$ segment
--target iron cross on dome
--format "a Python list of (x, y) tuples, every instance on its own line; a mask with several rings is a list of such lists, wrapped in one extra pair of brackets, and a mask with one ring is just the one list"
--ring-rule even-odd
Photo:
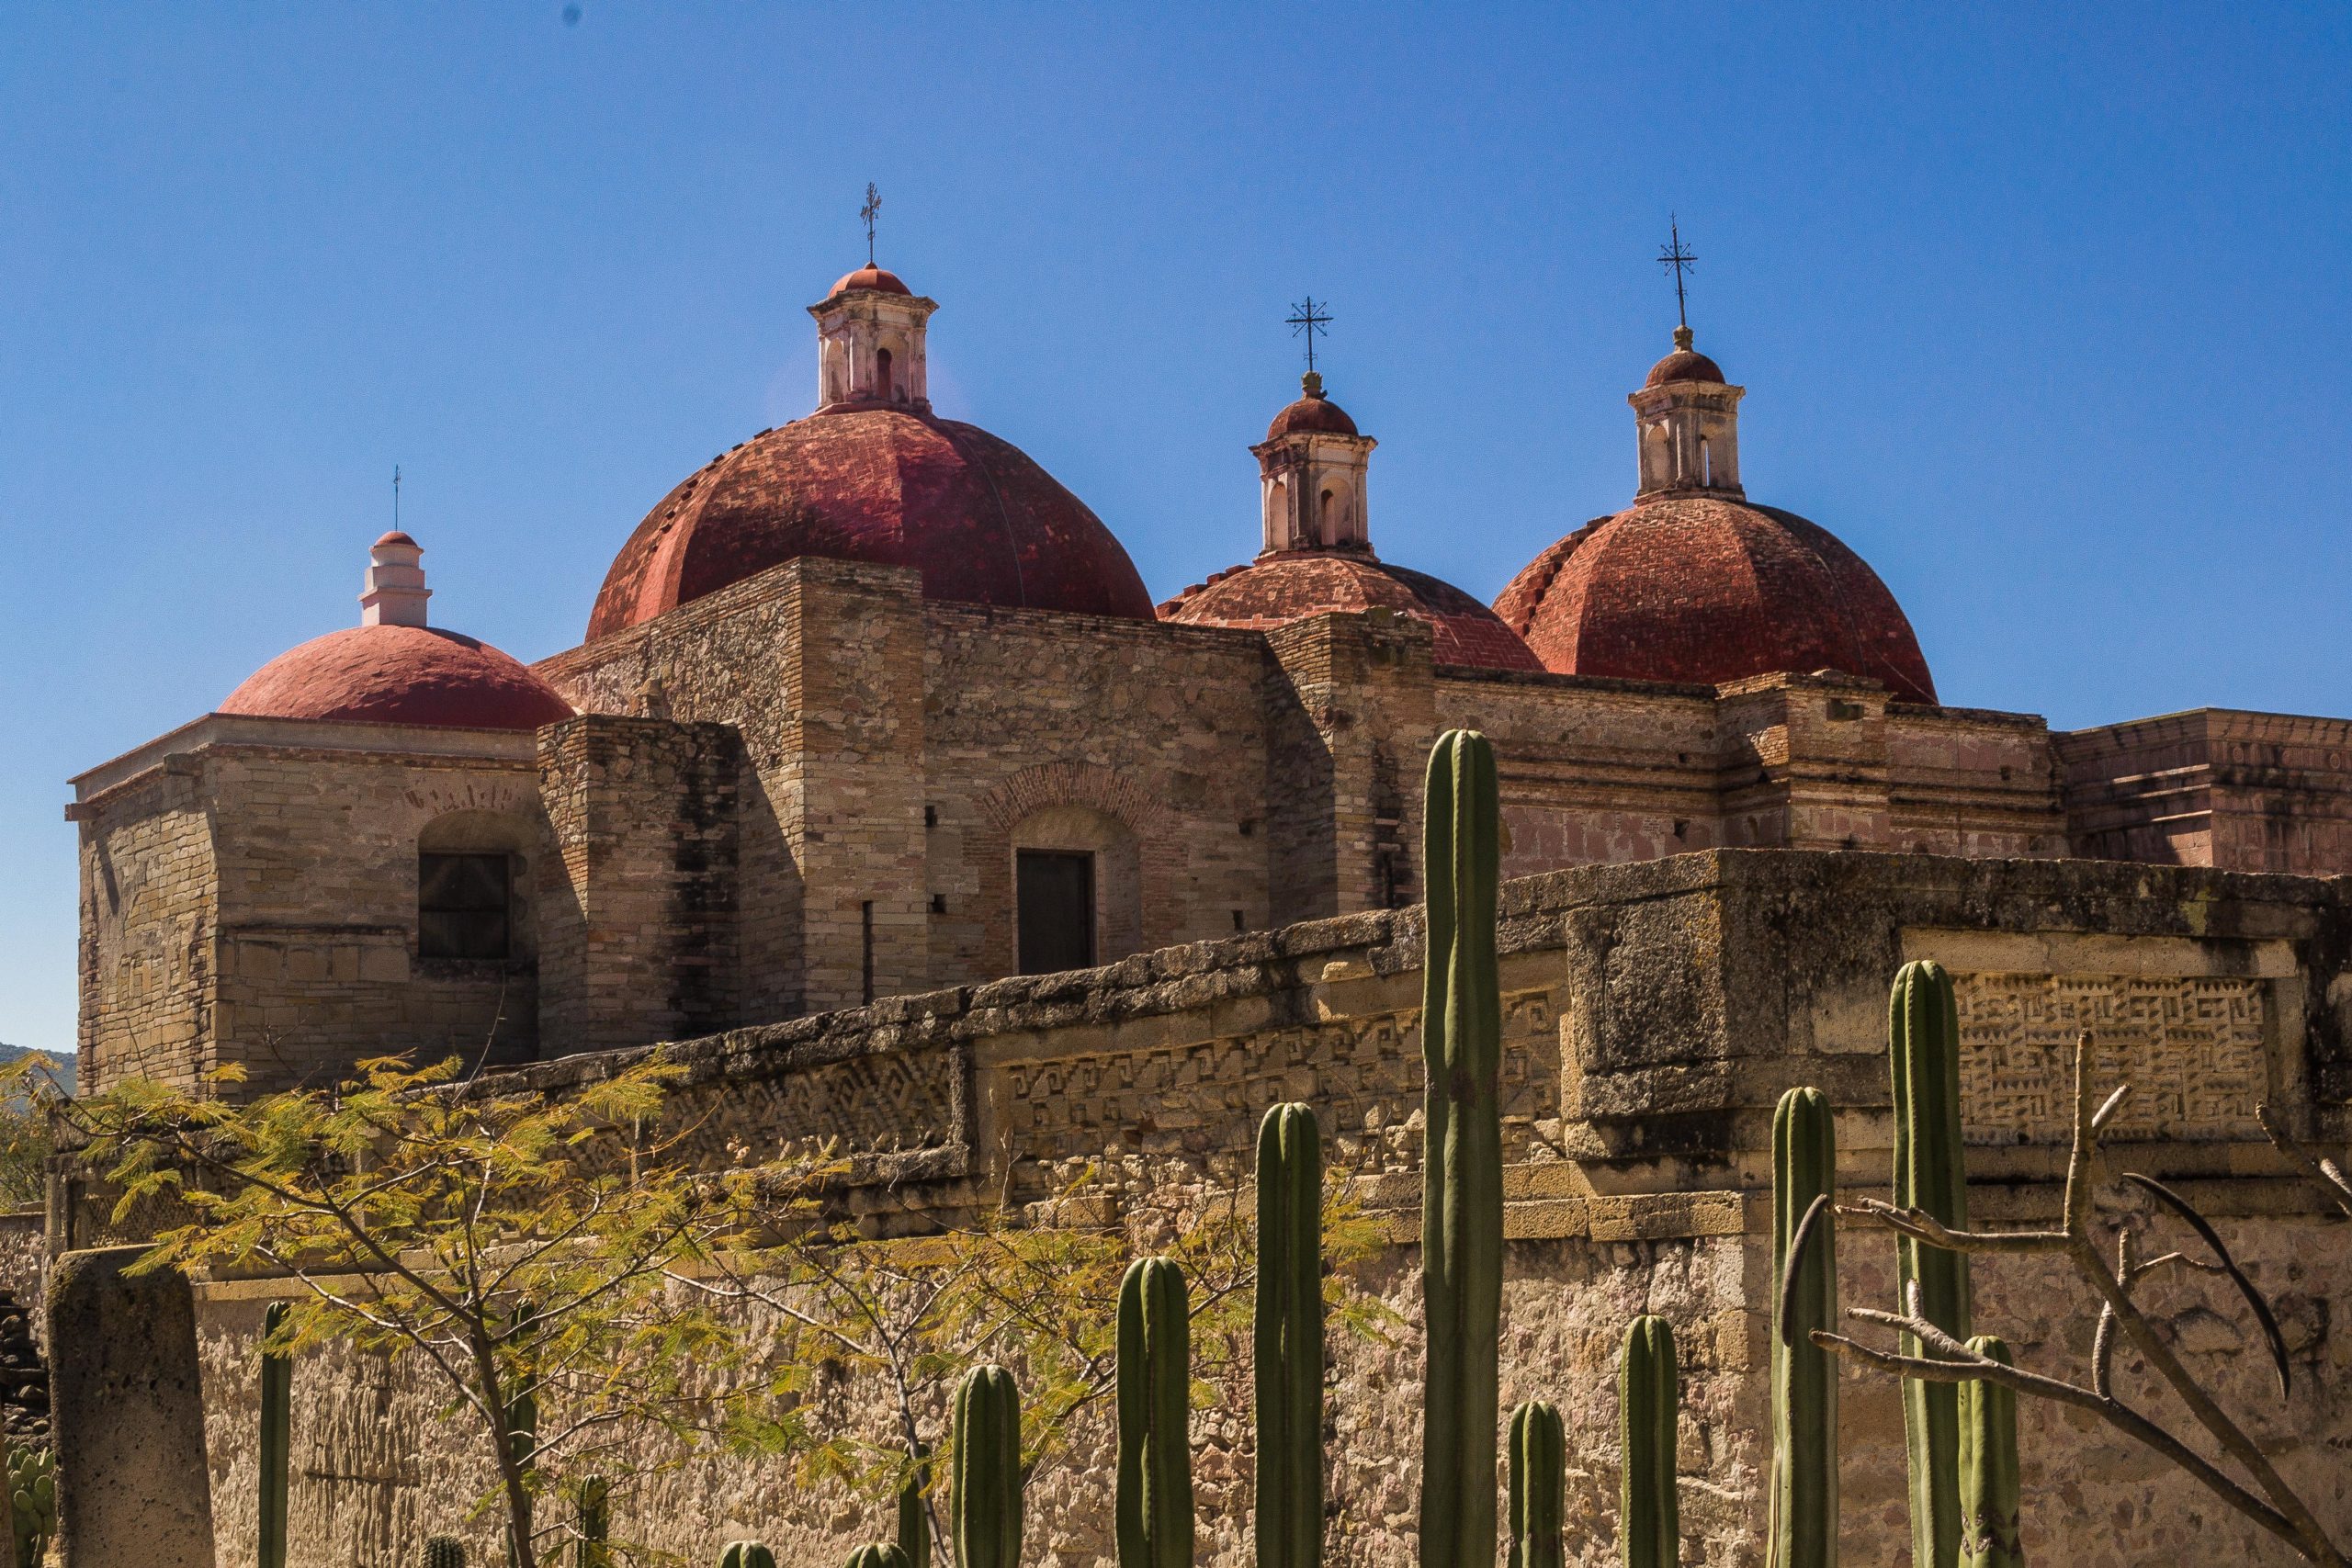
[(1315, 372), (1315, 339), (1318, 333), (1328, 336), (1327, 326), (1334, 318), (1324, 312), (1329, 301), (1318, 304), (1309, 294), (1303, 302), (1293, 306), (1293, 313), (1284, 320), (1294, 327), (1294, 336), (1305, 335), (1307, 370), (1310, 375)]
[(1670, 244), (1662, 248), (1658, 258), (1660, 265), (1673, 272), (1677, 294), (1679, 324), (1687, 328), (1687, 305), (1685, 292), (1685, 272), (1695, 267), (1696, 256), (1683, 247), (1679, 235), (1679, 221), (1670, 213)]
[(881, 205), (876, 186), (870, 181), (865, 187), (865, 199), (860, 209), (860, 216), (864, 222), (868, 241), (869, 255), (869, 266), (875, 265), (875, 243), (876, 222)]

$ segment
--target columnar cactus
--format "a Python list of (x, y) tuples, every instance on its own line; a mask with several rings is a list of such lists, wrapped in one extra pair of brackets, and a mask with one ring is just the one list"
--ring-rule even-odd
[[(1837, 1327), (1835, 1233), (1825, 1224), (1816, 1225), (1799, 1274), (1775, 1300), (1770, 1351), (1770, 1396), (1774, 1438), (1768, 1549), (1769, 1568), (1836, 1568), (1838, 1543), (1838, 1380), (1833, 1358), (1808, 1338), (1812, 1329)], [(1818, 1089), (1788, 1089), (1779, 1103), (1773, 1123), (1773, 1280), (1786, 1281), (1788, 1258), (1798, 1229), (1817, 1198), (1834, 1199), (1835, 1139), (1832, 1109)]]
[(1424, 860), (1428, 891), (1422, 1027), (1426, 1071), (1422, 1256), (1427, 1359), (1419, 1545), (1420, 1568), (1488, 1568), (1495, 1559), (1498, 1322), (1502, 1248), (1501, 1146), (1498, 1091), (1500, 1016), (1495, 938), (1498, 856), (1498, 788), (1492, 751), (1483, 735), (1456, 729), (1442, 735), (1432, 750), (1426, 777)]
[(611, 1568), (611, 1552), (609, 1545), (609, 1483), (602, 1477), (590, 1477), (580, 1483), (575, 1494), (576, 1510), (574, 1568)]
[(1114, 1506), (1119, 1568), (1189, 1568), (1193, 1562), (1194, 1520), (1189, 1442), (1189, 1300), (1183, 1270), (1170, 1259), (1140, 1258), (1127, 1269), (1120, 1290), (1116, 1328), (1117, 1465)]
[(729, 1544), (721, 1554), (718, 1568), (776, 1568), (773, 1553), (767, 1546), (756, 1540), (739, 1540)]
[(999, 1365), (976, 1366), (959, 1385), (955, 1401), (950, 1475), (950, 1533), (957, 1568), (1017, 1568), (1023, 1534), (1023, 1486), (1019, 1395), (1011, 1372)]
[(1623, 1568), (1675, 1568), (1679, 1562), (1679, 1514), (1676, 1485), (1679, 1372), (1671, 1327), (1664, 1318), (1647, 1314), (1636, 1318), (1628, 1329), (1620, 1382), (1623, 1463), (1620, 1530)]
[(291, 1359), (284, 1353), (268, 1348), (268, 1337), (278, 1334), (290, 1309), (288, 1303), (272, 1303), (264, 1314), (264, 1346), (260, 1365), (259, 1498), (257, 1553), (260, 1568), (286, 1568), (288, 1509), (290, 1461)]
[(911, 1568), (908, 1559), (899, 1544), (893, 1543), (870, 1543), (852, 1552), (845, 1568)]
[(1510, 1544), (1507, 1568), (1564, 1568), (1563, 1538), (1565, 1472), (1565, 1442), (1562, 1417), (1555, 1407), (1539, 1400), (1519, 1404), (1510, 1426), (1509, 1510)]
[(931, 1523), (926, 1496), (930, 1474), (930, 1451), (927, 1445), (918, 1443), (910, 1457), (910, 1469), (898, 1495), (896, 1544), (907, 1560), (908, 1568), (928, 1568), (932, 1559)]
[(465, 1568), (465, 1552), (462, 1543), (454, 1538), (437, 1535), (426, 1539), (424, 1549), (424, 1568)]
[[(2019, 1522), (2021, 1493), (2015, 1392), (1989, 1382), (1973, 1381), (1958, 1384), (1962, 1459), (1961, 1489), (1962, 1538), (1960, 1560), (1963, 1568), (2023, 1568)], [(2007, 1365), (2015, 1364), (2007, 1345), (1997, 1337), (1979, 1336), (1968, 1340), (1969, 1349)]]
[(1257, 1568), (1320, 1568), (1324, 1506), (1323, 1439), (1324, 1332), (1321, 1242), (1322, 1165), (1318, 1123), (1310, 1107), (1294, 1103), (1274, 1106), (1261, 1122), (1257, 1156), (1257, 1273), (1255, 1300), (1254, 1356), (1257, 1443), (1255, 1541)]
[[(1899, 1207), (1917, 1207), (1950, 1228), (1964, 1228), (1968, 1219), (1960, 1108), (1957, 1014), (1951, 978), (1939, 964), (1923, 961), (1906, 964), (1898, 974), (1890, 996), (1889, 1030), (1894, 1128), (1894, 1201)], [(1903, 1381), (1915, 1568), (1956, 1568), (1960, 1541), (1960, 1447), (1957, 1384)], [(1958, 1340), (1969, 1337), (1971, 1318), (1968, 1265), (1963, 1255), (1897, 1237), (1898, 1310), (1908, 1311), (1909, 1288), (1916, 1280), (1925, 1317)], [(1904, 1335), (1899, 1348), (1905, 1356), (1932, 1355), (1915, 1336)]]

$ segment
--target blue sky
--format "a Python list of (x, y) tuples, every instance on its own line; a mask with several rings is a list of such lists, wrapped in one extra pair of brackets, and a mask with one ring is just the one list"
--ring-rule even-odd
[(1255, 550), (1253, 440), (1296, 385), (1286, 307), (1306, 291), (1332, 301), (1331, 390), (1376, 437), (1370, 518), (1382, 552), (1489, 596), (1547, 542), (1630, 495), (1634, 454), (1624, 395), (1668, 344), (1673, 298), (1654, 260), (1672, 211), (1699, 258), (1690, 307), (1700, 343), (1744, 386), (1743, 465), (1752, 495), (1830, 525), (1874, 564), (1909, 610), (1947, 702), (2038, 712), (2066, 728), (2208, 704), (2352, 714), (2346, 642), (2352, 311), (2352, 7), (1981, 6), (1083, 7), (639, 3), (410, 4), (11, 6), (0, 12), (0, 533), (13, 585), (0, 626), (0, 1040), (71, 1047), (76, 854), (64, 779), (201, 712), (284, 647), (351, 622), (366, 543), (386, 525), (394, 462), (446, 623), (534, 659), (575, 643), (609, 557), (655, 499), (715, 452), (812, 405), (811, 300), (864, 253), (855, 210), (868, 179), (883, 188), (880, 259), (944, 304), (932, 332), (934, 398), (1027, 448), (1110, 523), (1159, 597)]

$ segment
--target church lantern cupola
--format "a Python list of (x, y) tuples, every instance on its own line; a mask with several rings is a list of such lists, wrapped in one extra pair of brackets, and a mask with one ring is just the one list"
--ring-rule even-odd
[(1711, 494), (1734, 498), (1745, 496), (1738, 474), (1737, 407), (1746, 389), (1727, 384), (1716, 362), (1693, 349), (1691, 330), (1685, 324), (1674, 331), (1675, 351), (1652, 368), (1643, 387), (1627, 400), (1636, 413), (1639, 436), (1639, 497), (1665, 494)]
[(823, 301), (808, 309), (819, 326), (820, 344), (820, 413), (854, 408), (894, 407), (928, 414), (926, 333), (928, 317), (939, 307), (933, 299), (914, 295), (897, 276), (870, 263), (841, 278)]
[(1378, 443), (1360, 434), (1350, 416), (1324, 395), (1322, 377), (1311, 370), (1302, 378), (1303, 396), (1276, 414), (1264, 442), (1250, 448), (1261, 467), (1262, 553), (1341, 549), (1373, 553), (1368, 533), (1366, 481), (1369, 454)]

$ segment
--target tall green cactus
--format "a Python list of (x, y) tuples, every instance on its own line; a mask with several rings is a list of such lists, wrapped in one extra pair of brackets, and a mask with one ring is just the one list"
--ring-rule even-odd
[(981, 1364), (968, 1372), (956, 1392), (954, 1409), (950, 1483), (950, 1534), (957, 1568), (1017, 1568), (1023, 1535), (1023, 1491), (1020, 1398), (1011, 1372), (1000, 1366)]
[(1426, 1071), (1422, 1258), (1427, 1359), (1419, 1548), (1420, 1568), (1491, 1568), (1496, 1550), (1498, 1335), (1502, 1259), (1501, 1140), (1498, 1094), (1500, 1022), (1496, 932), (1498, 845), (1498, 788), (1492, 750), (1483, 735), (1455, 729), (1440, 738), (1430, 755), (1424, 794), (1424, 863), (1428, 892), (1422, 1028)]
[(1636, 1317), (1627, 1332), (1620, 1382), (1621, 1427), (1623, 1459), (1621, 1495), (1621, 1547), (1624, 1568), (1676, 1568), (1679, 1562), (1679, 1512), (1677, 1494), (1677, 1450), (1679, 1389), (1676, 1347), (1669, 1323), (1659, 1316)]
[(917, 1442), (910, 1455), (910, 1465), (897, 1499), (896, 1545), (907, 1559), (908, 1568), (928, 1568), (932, 1559), (931, 1523), (927, 1497), (930, 1475), (930, 1450), (927, 1445)]
[(1118, 1303), (1116, 1334), (1117, 1465), (1114, 1506), (1119, 1568), (1189, 1568), (1193, 1562), (1194, 1524), (1189, 1439), (1190, 1339), (1188, 1291), (1182, 1267), (1164, 1258), (1136, 1259), (1124, 1276)]
[(428, 1537), (424, 1544), (423, 1557), (424, 1568), (465, 1568), (466, 1556), (462, 1543), (455, 1538), (443, 1535)]
[(1836, 1328), (1838, 1314), (1834, 1231), (1817, 1224), (1796, 1280), (1787, 1282), (1788, 1258), (1798, 1229), (1817, 1198), (1835, 1198), (1835, 1136), (1832, 1109), (1818, 1089), (1788, 1089), (1777, 1106), (1772, 1129), (1773, 1193), (1773, 1280), (1789, 1287), (1775, 1296), (1770, 1351), (1770, 1396), (1774, 1438), (1767, 1561), (1770, 1568), (1835, 1568), (1838, 1546), (1838, 1371), (1830, 1353), (1810, 1342), (1811, 1330)]
[[(1962, 1568), (2024, 1568), (2020, 1534), (2021, 1491), (2015, 1392), (1987, 1381), (1970, 1381), (1954, 1385), (1958, 1390), (1962, 1458), (1961, 1495)], [(1997, 1337), (1979, 1336), (1968, 1340), (1969, 1349), (2005, 1365), (2015, 1365), (2008, 1346)]]
[(1508, 1489), (1510, 1540), (1507, 1568), (1564, 1568), (1563, 1531), (1565, 1481), (1565, 1442), (1563, 1420), (1557, 1409), (1546, 1402), (1530, 1401), (1516, 1407), (1510, 1426)]
[(576, 1517), (574, 1560), (575, 1568), (611, 1568), (612, 1557), (609, 1542), (609, 1484), (603, 1477), (591, 1477), (580, 1482), (575, 1494)]
[(846, 1568), (913, 1568), (902, 1550), (896, 1542), (869, 1544), (854, 1551), (847, 1560)]
[(280, 1332), (291, 1307), (286, 1302), (272, 1303), (264, 1314), (260, 1383), (258, 1562), (261, 1568), (286, 1568), (290, 1469), (291, 1358), (269, 1348), (268, 1339)]
[[(1931, 961), (1907, 963), (1898, 973), (1890, 995), (1889, 1031), (1894, 1128), (1894, 1201), (1898, 1207), (1918, 1207), (1950, 1228), (1966, 1227), (1966, 1186), (1960, 1110), (1958, 1031), (1955, 997), (1948, 972)], [(1957, 1568), (1961, 1537), (1958, 1385), (1905, 1379), (1903, 1385), (1915, 1568)], [(1971, 1314), (1968, 1263), (1963, 1255), (1897, 1237), (1898, 1310), (1905, 1311), (1915, 1280), (1926, 1318), (1959, 1340), (1969, 1337)], [(1904, 1334), (1899, 1346), (1905, 1356), (1933, 1355), (1916, 1337)]]
[(755, 1540), (739, 1540), (727, 1545), (720, 1557), (718, 1568), (775, 1568), (775, 1559), (768, 1546)]
[(1257, 1154), (1257, 1273), (1255, 1292), (1254, 1359), (1257, 1442), (1255, 1541), (1257, 1568), (1320, 1568), (1324, 1506), (1323, 1412), (1325, 1351), (1321, 1239), (1322, 1168), (1318, 1122), (1309, 1106), (1292, 1103), (1272, 1107), (1261, 1123)]

